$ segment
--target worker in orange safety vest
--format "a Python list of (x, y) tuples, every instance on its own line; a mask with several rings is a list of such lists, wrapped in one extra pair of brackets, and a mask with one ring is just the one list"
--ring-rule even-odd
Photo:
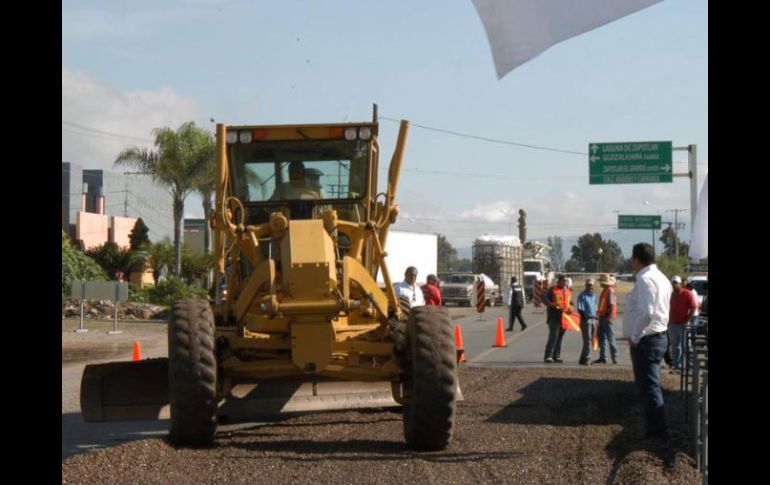
[(597, 314), (599, 318), (598, 343), (600, 356), (592, 363), (607, 363), (607, 358), (605, 342), (609, 342), (610, 353), (613, 364), (617, 364), (617, 356), (618, 354), (614, 332), (614, 325), (617, 315), (617, 296), (614, 288), (615, 284), (615, 280), (611, 275), (604, 273), (599, 278), (599, 282), (603, 288), (599, 300)]
[(562, 315), (564, 311), (571, 312), (572, 300), (571, 290), (567, 286), (567, 278), (561, 274), (557, 276), (557, 284), (548, 289), (544, 296), (543, 301), (547, 308), (547, 323), (549, 330), (548, 338), (545, 349), (544, 363), (561, 363), (564, 361), (560, 357), (562, 340), (566, 329), (562, 328)]

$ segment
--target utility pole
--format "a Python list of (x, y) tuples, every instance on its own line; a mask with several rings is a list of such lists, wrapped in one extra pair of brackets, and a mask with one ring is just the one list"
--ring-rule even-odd
[(672, 174), (673, 177), (686, 177), (690, 178), (690, 206), (691, 218), (690, 227), (694, 227), (695, 218), (697, 210), (698, 182), (697, 144), (691, 144), (684, 147), (672, 147), (673, 151), (688, 151), (688, 172), (685, 174)]
[(674, 212), (675, 216), (674, 229), (675, 251), (675, 258), (678, 258), (679, 243), (678, 238), (678, 212), (687, 212), (687, 209), (670, 209), (665, 212)]

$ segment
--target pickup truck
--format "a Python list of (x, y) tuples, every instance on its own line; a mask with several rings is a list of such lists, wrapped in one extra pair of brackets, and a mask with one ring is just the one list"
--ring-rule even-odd
[(499, 286), (493, 282), (491, 278), (484, 274), (462, 273), (449, 273), (441, 275), (440, 289), (443, 303), (455, 303), (461, 306), (475, 306), (475, 283), (478, 276), (481, 276), (485, 282), (485, 289), (486, 305), (492, 307), (501, 297)]

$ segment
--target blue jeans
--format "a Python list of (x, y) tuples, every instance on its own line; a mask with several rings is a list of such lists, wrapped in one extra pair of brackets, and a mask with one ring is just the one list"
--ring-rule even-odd
[(631, 356), (635, 381), (643, 399), (647, 431), (647, 435), (661, 435), (666, 434), (666, 429), (663, 397), (660, 382), (660, 364), (668, 345), (668, 339), (666, 334), (647, 337), (640, 340), (639, 344), (631, 349)]
[(550, 358), (556, 359), (560, 358), (561, 347), (562, 341), (565, 331), (561, 326), (561, 317), (558, 319), (548, 319), (547, 324), (549, 329), (549, 333), (545, 351), (545, 359)]
[(598, 330), (599, 334), (598, 340), (599, 352), (599, 358), (606, 361), (607, 356), (605, 343), (608, 342), (610, 351), (612, 358), (617, 359), (618, 352), (617, 349), (613, 323), (608, 318), (600, 317)]
[(684, 332), (684, 324), (676, 324), (670, 323), (668, 326), (668, 333), (670, 340), (672, 356), (673, 368), (680, 370), (682, 369), (682, 348)]
[(581, 321), (580, 325), (583, 344), (579, 360), (580, 363), (590, 360), (592, 338), (596, 329), (595, 319), (593, 318), (585, 319), (581, 317)]

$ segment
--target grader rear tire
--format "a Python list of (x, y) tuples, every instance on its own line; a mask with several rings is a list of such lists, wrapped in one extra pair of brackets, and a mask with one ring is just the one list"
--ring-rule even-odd
[(453, 431), (456, 403), (457, 382), (456, 353), (452, 325), (446, 308), (433, 306), (422, 306), (412, 308), (407, 330), (411, 353), (410, 372), (410, 402), (403, 406), (404, 436), (411, 449), (423, 451), (432, 451), (445, 449), (451, 440)]
[(203, 446), (211, 444), (217, 428), (216, 369), (214, 327), (213, 315), (208, 301), (200, 299), (187, 299), (174, 302), (168, 328), (169, 360), (169, 391), (171, 418), (170, 440), (174, 445), (191, 446)]

